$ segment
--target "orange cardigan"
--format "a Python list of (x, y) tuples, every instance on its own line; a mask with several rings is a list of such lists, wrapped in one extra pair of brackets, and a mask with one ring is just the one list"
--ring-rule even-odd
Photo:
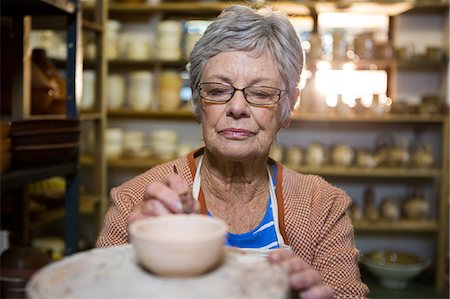
[[(351, 221), (346, 212), (350, 204), (351, 200), (343, 190), (333, 186), (318, 176), (314, 175), (304, 175), (288, 169), (278, 163), (270, 160), (277, 165), (276, 192), (278, 204), (280, 230), (286, 244), (289, 244), (294, 252), (307, 262), (321, 274), (323, 282), (333, 288), (335, 293), (335, 298), (366, 298), (369, 292), (367, 286), (361, 281), (358, 265), (359, 253), (354, 244), (354, 234)], [(148, 184), (154, 181), (162, 181), (166, 175), (174, 173), (174, 165), (179, 173), (192, 187), (196, 169), (194, 161), (195, 156), (202, 153), (202, 150), (197, 150), (185, 156), (164, 164), (157, 166), (111, 190), (111, 205), (105, 216), (104, 223), (96, 244), (97, 248), (128, 243), (127, 219), (133, 207), (143, 199), (144, 190)], [(203, 213), (207, 213), (202, 192), (199, 197)]]

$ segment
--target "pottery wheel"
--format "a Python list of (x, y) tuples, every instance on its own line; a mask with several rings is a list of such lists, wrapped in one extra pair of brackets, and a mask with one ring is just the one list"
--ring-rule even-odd
[(223, 261), (218, 267), (203, 275), (187, 278), (167, 278), (155, 275), (142, 268), (137, 264), (132, 244), (102, 249), (95, 249), (70, 256), (47, 266), (38, 271), (31, 279), (27, 286), (27, 299), (72, 299), (119, 298), (242, 298), (255, 298), (286, 299), (288, 292), (288, 284), (287, 277), (279, 267), (271, 264), (264, 258), (251, 253), (242, 252), (236, 249), (226, 248)]

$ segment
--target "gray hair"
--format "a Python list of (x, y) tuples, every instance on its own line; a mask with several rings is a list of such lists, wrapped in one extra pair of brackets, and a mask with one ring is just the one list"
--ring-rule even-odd
[(282, 108), (282, 120), (286, 120), (291, 114), (298, 101), (297, 89), (299, 85), (300, 77), (304, 64), (304, 55), (299, 38), (293, 26), (286, 15), (269, 7), (257, 10), (241, 5), (234, 5), (225, 9), (208, 27), (201, 39), (197, 42), (190, 55), (190, 65), (189, 69), (190, 75), (194, 112), (198, 118), (200, 114), (201, 100), (197, 88), (205, 66), (210, 58), (222, 52), (231, 51), (250, 51), (255, 50), (258, 55), (268, 52), (275, 58), (278, 69), (286, 86), (288, 101), (284, 100), (280, 101)]

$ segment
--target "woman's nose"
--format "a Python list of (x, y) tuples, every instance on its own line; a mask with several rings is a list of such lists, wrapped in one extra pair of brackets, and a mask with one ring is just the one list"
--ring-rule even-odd
[(237, 118), (245, 117), (249, 115), (249, 105), (245, 98), (244, 93), (242, 90), (236, 90), (232, 97), (228, 103), (227, 108), (227, 115), (232, 117)]

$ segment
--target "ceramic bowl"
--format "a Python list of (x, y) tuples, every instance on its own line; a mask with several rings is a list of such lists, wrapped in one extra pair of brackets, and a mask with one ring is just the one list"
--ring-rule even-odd
[(361, 260), (362, 264), (374, 275), (379, 279), (382, 286), (392, 289), (403, 289), (407, 287), (409, 281), (416, 277), (429, 266), (429, 262), (425, 261), (417, 256), (406, 252), (383, 250), (377, 250), (364, 254)]
[(227, 233), (227, 225), (221, 220), (207, 216), (201, 215), (171, 215), (142, 219), (131, 224), (129, 228), (130, 239), (135, 249), (137, 261), (142, 267), (151, 272), (158, 275), (172, 277), (188, 277), (202, 274), (213, 268), (219, 264), (223, 255), (225, 238)]

